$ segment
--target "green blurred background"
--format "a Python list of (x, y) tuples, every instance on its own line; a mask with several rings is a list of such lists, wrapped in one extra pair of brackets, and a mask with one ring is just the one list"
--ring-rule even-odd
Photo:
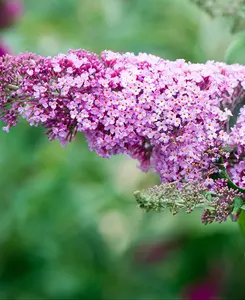
[[(137, 167), (137, 163), (126, 157), (115, 157), (105, 161), (89, 151), (83, 136), (78, 136), (77, 140), (64, 148), (56, 141), (50, 143), (41, 128), (31, 128), (24, 122), (7, 134), (2, 132), (0, 136), (0, 286), (0, 299), (210, 299), (211, 296), (224, 299), (244, 299), (245, 260), (244, 241), (237, 224), (230, 221), (224, 224), (202, 225), (200, 220), (201, 210), (190, 215), (182, 214), (175, 216), (169, 214), (143, 213), (136, 205), (132, 195), (133, 191), (160, 183), (157, 175), (142, 173)], [(24, 0), (24, 14), (15, 26), (3, 32), (4, 40), (14, 54), (29, 51), (44, 55), (54, 55), (69, 49), (84, 48), (98, 53), (105, 49), (116, 51), (148, 52), (169, 59), (183, 58), (195, 62), (204, 62), (208, 60), (224, 60), (226, 49), (234, 38), (229, 31), (229, 24), (224, 18), (213, 19), (187, 0)]]

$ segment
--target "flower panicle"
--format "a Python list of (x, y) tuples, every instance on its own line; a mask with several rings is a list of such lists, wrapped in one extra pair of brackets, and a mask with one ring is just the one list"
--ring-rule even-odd
[(7, 55), (0, 59), (0, 117), (6, 124), (3, 130), (7, 131), (18, 123), (21, 118), (26, 119), (31, 126), (43, 126), (50, 140), (57, 139), (64, 145), (74, 139), (78, 132), (83, 132), (88, 142), (89, 148), (100, 156), (107, 157), (117, 154), (126, 154), (138, 160), (143, 171), (151, 169), (160, 175), (162, 182), (193, 180), (203, 182), (208, 178), (213, 167), (214, 159), (218, 159), (223, 148), (241, 143), (241, 139), (237, 138), (240, 126), (230, 132), (229, 120), (232, 115), (234, 101), (245, 96), (245, 66), (227, 64), (209, 61), (205, 64), (192, 64), (183, 60), (169, 61), (150, 54), (117, 53), (109, 51), (103, 51), (100, 56), (85, 50), (70, 50), (66, 55), (62, 54), (52, 57), (43, 57), (30, 53), (26, 53), (16, 56)]
[[(193, 64), (183, 60), (169, 61), (150, 54), (117, 53), (110, 51), (103, 51), (100, 56), (85, 50), (69, 50), (67, 54), (59, 54), (53, 57), (44, 57), (31, 53), (25, 53), (18, 56), (7, 55), (0, 58), (0, 118), (6, 125), (3, 129), (8, 132), (12, 126), (16, 126), (21, 119), (25, 119), (32, 126), (43, 126), (50, 140), (58, 139), (63, 146), (77, 137), (79, 131), (86, 137), (90, 150), (96, 152), (99, 156), (108, 158), (113, 155), (124, 154), (138, 160), (143, 172), (151, 169), (159, 175), (162, 183), (167, 185), (149, 194), (136, 193), (138, 201), (141, 201), (141, 206), (160, 210), (169, 206), (174, 213), (184, 206), (188, 212), (205, 203), (201, 194), (190, 190), (183, 184), (182, 189), (174, 192), (174, 183), (179, 182), (202, 184), (211, 192), (217, 183), (216, 177), (229, 178), (228, 187), (240, 187), (239, 192), (245, 185), (244, 161), (245, 145), (245, 110), (243, 106), (237, 114), (236, 107), (242, 104), (245, 98), (245, 67), (237, 64), (232, 65), (211, 61), (204, 64)], [(220, 195), (215, 208), (216, 213), (221, 201), (226, 214), (217, 213), (218, 218), (211, 210), (207, 210), (204, 220), (211, 213), (210, 220), (223, 220), (232, 208), (234, 195), (228, 194), (228, 202), (223, 202)], [(235, 125), (230, 121), (234, 114), (237, 119)], [(223, 157), (222, 165), (217, 163)], [(217, 202), (213, 198), (212, 205)]]

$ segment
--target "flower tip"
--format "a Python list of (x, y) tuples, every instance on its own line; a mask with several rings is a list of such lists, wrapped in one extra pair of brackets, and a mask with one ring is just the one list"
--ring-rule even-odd
[(141, 195), (141, 192), (138, 190), (133, 193), (133, 194), (136, 199), (139, 199)]
[(10, 125), (8, 125), (4, 127), (3, 126), (2, 130), (8, 133), (10, 129)]

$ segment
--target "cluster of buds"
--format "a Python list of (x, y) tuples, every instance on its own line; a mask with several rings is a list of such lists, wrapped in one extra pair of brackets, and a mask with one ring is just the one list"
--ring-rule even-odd
[(176, 182), (170, 183), (164, 183), (146, 190), (136, 191), (134, 194), (137, 204), (146, 212), (153, 211), (158, 212), (162, 212), (168, 209), (174, 214), (176, 214), (183, 209), (188, 213), (192, 212), (195, 208), (204, 208), (204, 209), (201, 219), (204, 224), (209, 224), (213, 222), (225, 222), (230, 215), (235, 222), (242, 208), (243, 210), (244, 194), (236, 190), (228, 187), (227, 180), (221, 179), (217, 179), (214, 183), (212, 190), (208, 189), (205, 185), (201, 184), (189, 183), (180, 184)]
[[(6, 29), (10, 27), (17, 21), (20, 16), (22, 12), (22, 3), (18, 0), (0, 0), (0, 30)], [(0, 39), (0, 56), (2, 56), (9, 52), (8, 49)]]
[(236, 32), (242, 26), (244, 26), (245, 16), (245, 4), (244, 0), (190, 0), (194, 3), (199, 7), (206, 12), (212, 17), (227, 17), (232, 19), (233, 23), (232, 32)]
[[(231, 65), (210, 61), (205, 64), (192, 64), (183, 60), (169, 61), (153, 55), (128, 53), (122, 54), (104, 50), (100, 56), (84, 50), (70, 50), (67, 55), (61, 54), (54, 57), (43, 57), (28, 53), (17, 56), (6, 55), (0, 59), (0, 117), (6, 124), (3, 130), (7, 131), (18, 123), (21, 118), (26, 119), (31, 126), (43, 126), (50, 140), (57, 139), (64, 145), (75, 138), (78, 131), (85, 135), (90, 149), (96, 152), (99, 156), (107, 158), (113, 155), (124, 154), (138, 160), (143, 171), (151, 169), (160, 175), (162, 183), (194, 184), (198, 186), (182, 186), (182, 202), (173, 206), (172, 211), (184, 205), (189, 212), (203, 201), (197, 195), (197, 188), (200, 184), (216, 194), (217, 179), (221, 178), (227, 181), (227, 188), (243, 193), (245, 185), (244, 155), (245, 151), (245, 110), (243, 106), (245, 95), (245, 67), (237, 64)], [(231, 195), (228, 201), (231, 208), (235, 195)], [(213, 220), (224, 220), (225, 217), (218, 218), (209, 217)], [(228, 193), (219, 184), (222, 193)], [(193, 192), (198, 199), (193, 200)], [(192, 195), (188, 194), (193, 187)], [(218, 200), (214, 198), (215, 206)], [(170, 185), (171, 189), (176, 185)], [(241, 109), (237, 110), (238, 105)]]
[(181, 209), (185, 209), (188, 213), (192, 211), (198, 207), (207, 207), (210, 201), (204, 196), (209, 193), (207, 187), (203, 186), (205, 185), (190, 183), (185, 183), (180, 186), (176, 181), (171, 183), (162, 183), (164, 184), (154, 186), (148, 189), (134, 192), (135, 199), (138, 204), (140, 208), (144, 209), (144, 211), (149, 212), (149, 211), (162, 212), (166, 210), (164, 209), (169, 209), (173, 214), (177, 214)]

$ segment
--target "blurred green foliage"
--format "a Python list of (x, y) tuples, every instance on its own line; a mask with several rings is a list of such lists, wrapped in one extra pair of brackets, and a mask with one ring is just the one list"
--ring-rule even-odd
[[(169, 214), (145, 214), (137, 208), (132, 195), (132, 191), (159, 183), (159, 178), (153, 174), (143, 174), (137, 168), (137, 163), (125, 157), (116, 157), (105, 161), (89, 151), (83, 137), (63, 148), (56, 142), (49, 142), (42, 129), (29, 127), (23, 122), (8, 134), (1, 132), (0, 137), (0, 189), (1, 193), (0, 210), (0, 299), (167, 299), (181, 297), (188, 286), (200, 282), (212, 273), (213, 266), (219, 270), (216, 280), (219, 286), (219, 294), (225, 299), (244, 298), (243, 279), (245, 275), (244, 252), (244, 242), (236, 224), (229, 221), (225, 224), (204, 226), (200, 221), (201, 211), (190, 215), (182, 214), (173, 217)], [(232, 39), (228, 26), (223, 19), (212, 19), (187, 0), (44, 0), (40, 1), (24, 0), (25, 12), (20, 22), (13, 28), (4, 33), (5, 40), (12, 48), (14, 54), (27, 51), (37, 52), (42, 55), (53, 55), (74, 48), (84, 48), (97, 52), (107, 49), (118, 51), (149, 52), (169, 59), (184, 58), (193, 62), (203, 62), (209, 59), (224, 60), (226, 50)]]

